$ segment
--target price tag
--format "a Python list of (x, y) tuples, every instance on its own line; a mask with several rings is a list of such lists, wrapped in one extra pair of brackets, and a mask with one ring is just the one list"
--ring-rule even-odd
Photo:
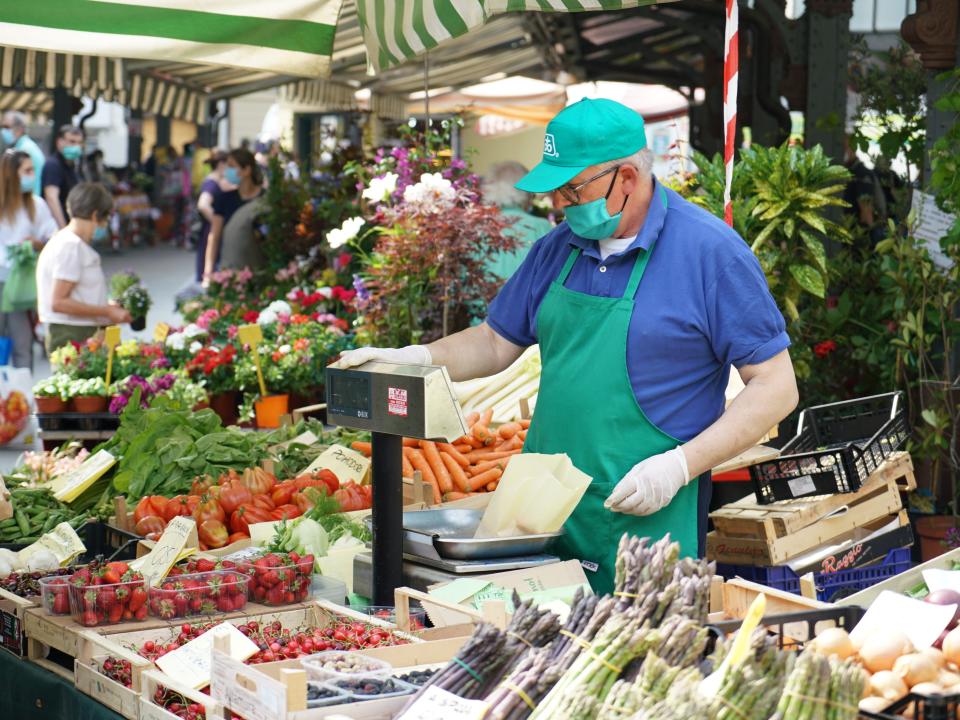
[(159, 322), (156, 326), (154, 332), (154, 341), (158, 343), (164, 343), (170, 331), (170, 326), (164, 322)]
[(68, 522), (62, 522), (51, 531), (41, 537), (38, 541), (18, 552), (18, 556), (21, 562), (25, 564), (33, 555), (42, 550), (48, 550), (56, 557), (61, 566), (67, 565), (86, 550), (85, 545)]
[(188, 643), (158, 659), (156, 663), (161, 670), (185, 685), (200, 690), (211, 683), (212, 652), (214, 645), (215, 634), (228, 635), (230, 644), (229, 656), (241, 662), (258, 653), (259, 647), (243, 634), (233, 625), (228, 622), (224, 622), (202, 634)]
[(85, 459), (82, 464), (73, 471), (57, 477), (50, 484), (50, 488), (57, 500), (68, 503), (73, 501), (102, 476), (116, 463), (116, 458), (106, 450), (101, 450)]
[(196, 546), (198, 542), (196, 523), (192, 518), (180, 516), (170, 521), (154, 548), (146, 555), (130, 563), (132, 568), (142, 573), (147, 584), (152, 586), (164, 578), (171, 568), (177, 561), (188, 545)]
[(261, 397), (266, 397), (267, 393), (262, 371), (260, 355), (258, 348), (263, 339), (262, 329), (259, 325), (254, 323), (241, 326), (238, 329), (238, 337), (243, 344), (249, 345), (253, 356), (258, 378), (258, 381)]
[(338, 445), (332, 445), (314, 460), (306, 470), (305, 473), (317, 472), (323, 469), (327, 469), (333, 472), (342, 483), (352, 480), (358, 484), (362, 484), (368, 475), (372, 460), (350, 448)]
[(269, 542), (274, 536), (280, 521), (271, 521), (267, 522), (256, 523), (248, 526), (251, 543), (254, 545), (261, 546)]
[(108, 357), (105, 382), (108, 387), (110, 386), (112, 374), (112, 365), (115, 347), (120, 343), (121, 335), (121, 331), (120, 327), (116, 325), (105, 327), (104, 336), (104, 344), (108, 350)]
[(479, 720), (483, 718), (489, 708), (488, 703), (477, 700), (468, 700), (431, 685), (424, 690), (417, 700), (400, 716), (398, 720), (435, 720), (440, 717), (446, 720)]

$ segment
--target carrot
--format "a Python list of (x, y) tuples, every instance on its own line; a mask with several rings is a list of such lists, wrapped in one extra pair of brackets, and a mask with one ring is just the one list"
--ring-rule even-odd
[(527, 436), (528, 431), (526, 430), (521, 430), (521, 431), (517, 433), (517, 438), (518, 436), (521, 440), (525, 441)]
[(509, 457), (519, 453), (521, 449), (516, 449), (507, 451), (489, 450), (479, 450), (467, 454), (467, 458), (474, 464), (491, 460), (497, 460), (502, 458)]
[(520, 431), (522, 430), (521, 426), (515, 422), (509, 422), (500, 426), (498, 430), (499, 436), (505, 440), (509, 440)]
[(457, 462), (453, 456), (445, 452), (441, 452), (440, 456), (454, 484), (460, 492), (467, 492), (469, 488), (467, 474), (464, 469)]
[(419, 440), (405, 437), (402, 442), (403, 446), (406, 447), (417, 449), (420, 447)]
[(472, 436), (471, 436), (466, 439), (466, 443), (471, 446), (471, 451), (484, 448), (483, 442)]
[(457, 443), (452, 446), (459, 452), (462, 454), (470, 452), (475, 449), (472, 445), (467, 442), (463, 442), (461, 443)]
[(522, 428), (527, 429), (530, 427), (531, 421), (530, 419), (522, 419), (517, 422), (519, 423)]
[(470, 489), (475, 491), (484, 488), (487, 484), (499, 479), (502, 474), (502, 469), (494, 468), (469, 479), (469, 485)]
[(499, 482), (497, 481), (493, 481), (489, 483), (488, 483), (486, 487), (487, 490), (491, 492), (495, 491), (497, 489)]
[(438, 449), (442, 452), (449, 454), (461, 467), (465, 468), (469, 466), (469, 461), (454, 445), (447, 443), (437, 443)]
[(478, 423), (473, 426), (471, 433), (474, 438), (482, 442), (484, 446), (492, 445), (495, 442), (496, 436), (491, 433), (487, 425), (483, 423)]
[(449, 492), (453, 490), (453, 483), (449, 473), (441, 458), (435, 442), (425, 440), (420, 442), (421, 451), (427, 462), (428, 462), (436, 477), (441, 493)]
[(493, 468), (499, 468), (505, 471), (508, 459), (496, 459), (483, 462), (471, 466), (466, 470), (469, 475), (474, 476)]
[(522, 449), (523, 441), (518, 435), (515, 435), (498, 447), (497, 450), (503, 452), (516, 449)]
[(466, 421), (467, 427), (472, 427), (480, 418), (480, 412), (472, 412), (467, 415), (465, 419)]
[(414, 468), (420, 472), (424, 480), (431, 484), (433, 491), (433, 499), (435, 503), (441, 502), (442, 497), (436, 476), (434, 474), (429, 464), (422, 453), (418, 450), (414, 450), (411, 454), (410, 461)]
[(446, 502), (463, 499), (465, 498), (474, 496), (480, 493), (475, 492), (466, 492), (452, 491), (454, 492), (445, 493), (443, 497), (443, 501)]
[(372, 444), (369, 442), (363, 442), (358, 441), (351, 443), (351, 448), (356, 451), (361, 453), (369, 457), (372, 453)]
[(479, 423), (485, 426), (489, 425), (492, 420), (493, 416), (493, 408), (489, 408), (482, 413), (480, 417)]
[[(414, 470), (407, 453), (402, 454), (402, 477), (412, 477)], [(406, 447), (405, 450), (409, 450)]]

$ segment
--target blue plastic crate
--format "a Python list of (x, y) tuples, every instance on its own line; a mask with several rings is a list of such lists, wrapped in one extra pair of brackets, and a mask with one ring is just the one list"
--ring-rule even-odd
[[(833, 573), (814, 573), (814, 581), (818, 600), (832, 602), (869, 587), (911, 568), (912, 564), (910, 548), (894, 548), (889, 551), (883, 561), (878, 564), (838, 571)], [(717, 573), (725, 578), (738, 577), (774, 588), (800, 595), (800, 577), (787, 566), (760, 566), (721, 564), (717, 564)]]

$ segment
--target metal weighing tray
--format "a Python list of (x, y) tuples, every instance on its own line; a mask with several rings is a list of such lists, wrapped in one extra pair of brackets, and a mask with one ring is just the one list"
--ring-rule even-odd
[(561, 532), (511, 537), (473, 538), (482, 516), (482, 510), (444, 509), (409, 512), (403, 514), (404, 540), (404, 553), (432, 559), (483, 560), (540, 555), (551, 540), (561, 535)]

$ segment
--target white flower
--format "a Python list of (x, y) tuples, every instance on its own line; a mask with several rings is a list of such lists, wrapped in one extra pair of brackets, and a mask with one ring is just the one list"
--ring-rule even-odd
[(292, 349), (291, 345), (287, 344), (281, 345), (278, 349), (280, 353), (285, 355), (290, 353)]
[(277, 322), (278, 318), (278, 313), (268, 308), (260, 312), (257, 322), (260, 326), (268, 326)]
[(291, 315), (291, 306), (285, 300), (275, 300), (268, 305), (267, 309), (279, 315), (282, 314)]
[(203, 347), (202, 343), (198, 341), (194, 341), (189, 347), (189, 351), (194, 354), (198, 353)]
[(407, 186), (404, 190), (404, 201), (410, 204), (416, 205), (426, 212), (442, 210), (452, 205), (456, 198), (456, 192), (450, 181), (442, 177), (441, 173), (423, 173), (418, 184)]
[(388, 172), (382, 177), (372, 179), (369, 186), (362, 193), (362, 197), (375, 203), (382, 202), (386, 200), (395, 192), (398, 179), (397, 173)]
[(186, 339), (184, 333), (175, 333), (167, 336), (166, 345), (176, 350), (184, 350), (186, 343)]
[(317, 292), (326, 299), (332, 299), (332, 288), (328, 287), (322, 287), (318, 288)]
[(189, 339), (201, 336), (206, 335), (206, 331), (194, 323), (190, 323), (183, 330), (183, 334)]
[(340, 228), (329, 231), (327, 235), (327, 242), (331, 249), (337, 249), (351, 240), (355, 238), (366, 221), (360, 216), (345, 220)]

